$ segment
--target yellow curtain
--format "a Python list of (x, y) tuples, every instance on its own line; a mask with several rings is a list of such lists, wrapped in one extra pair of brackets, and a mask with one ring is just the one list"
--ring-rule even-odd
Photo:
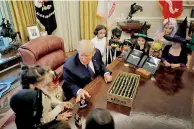
[(84, 39), (89, 40), (93, 38), (94, 36), (94, 34), (93, 33), (96, 26), (97, 25), (100, 23), (100, 19), (97, 15), (97, 9), (98, 1), (80, 1), (80, 17), (81, 35), (81, 39)]
[(16, 32), (20, 32), (21, 38), (22, 43), (26, 43), (27, 41), (27, 31), (26, 27), (29, 25), (32, 25), (36, 23), (36, 19), (35, 12), (34, 2), (32, 1), (9, 1), (9, 4), (13, 20), (13, 21), (15, 28)]

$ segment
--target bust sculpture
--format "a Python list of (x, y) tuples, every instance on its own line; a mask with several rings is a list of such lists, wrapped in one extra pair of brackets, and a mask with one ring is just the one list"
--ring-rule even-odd
[(138, 11), (140, 10), (142, 13), (143, 9), (142, 6), (138, 5), (135, 3), (134, 2), (131, 6), (130, 11), (126, 19), (128, 20), (126, 21), (131, 23), (132, 22), (140, 22), (136, 20), (132, 20), (133, 14), (134, 14)]

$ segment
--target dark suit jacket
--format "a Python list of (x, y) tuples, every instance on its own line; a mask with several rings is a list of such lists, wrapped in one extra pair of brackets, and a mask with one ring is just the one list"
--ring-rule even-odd
[[(88, 70), (85, 65), (84, 65), (80, 62), (78, 53), (76, 53), (68, 59), (65, 63), (63, 67), (63, 74), (64, 82), (62, 87), (65, 94), (65, 96), (67, 99), (68, 100), (74, 96), (76, 96), (77, 92), (80, 88), (84, 88), (88, 83), (92, 81)], [(92, 61), (94, 66), (95, 72), (95, 77), (99, 75), (103, 76), (104, 74), (104, 73), (108, 72), (112, 73), (110, 71), (106, 69), (104, 63), (103, 63), (100, 51), (97, 48), (94, 57), (93, 55)]]

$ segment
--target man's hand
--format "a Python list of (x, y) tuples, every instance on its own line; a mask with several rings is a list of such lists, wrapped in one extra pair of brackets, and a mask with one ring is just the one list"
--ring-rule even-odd
[(91, 97), (87, 91), (83, 89), (81, 89), (78, 93), (76, 99), (76, 103), (81, 101), (81, 99), (86, 99), (86, 97), (89, 98)]
[(112, 75), (111, 77), (110, 73), (105, 73), (104, 75), (104, 79), (106, 83), (108, 83), (112, 81)]
[(180, 64), (171, 64), (171, 68), (174, 69), (172, 68), (176, 68), (180, 67)]
[(166, 67), (170, 67), (171, 65), (169, 62), (165, 61), (164, 60), (164, 64)]
[(64, 106), (64, 108), (71, 109), (73, 108), (73, 104), (70, 102), (63, 102)]
[(65, 112), (63, 113), (58, 115), (56, 120), (67, 121), (71, 116), (72, 118), (72, 113), (70, 112)]

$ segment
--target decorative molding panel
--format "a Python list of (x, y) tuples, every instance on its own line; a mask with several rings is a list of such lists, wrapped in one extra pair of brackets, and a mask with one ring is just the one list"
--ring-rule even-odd
[[(138, 20), (142, 21), (140, 20), (153, 21), (158, 21), (162, 20), (163, 22), (163, 18), (161, 17), (133, 17), (133, 20)], [(117, 17), (116, 20), (117, 21), (126, 21), (126, 18)], [(184, 20), (185, 17), (180, 17), (182, 18), (177, 18), (177, 20)], [(194, 20), (194, 18), (188, 18), (187, 17), (188, 21)]]

